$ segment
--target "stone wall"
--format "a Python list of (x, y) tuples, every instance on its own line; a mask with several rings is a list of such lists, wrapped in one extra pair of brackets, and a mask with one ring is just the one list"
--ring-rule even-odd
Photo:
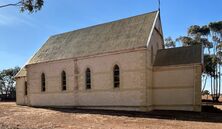
[[(29, 94), (29, 104), (32, 106), (64, 106), (93, 107), (98, 108), (102, 107), (105, 108), (114, 107), (117, 109), (128, 109), (132, 108), (133, 110), (142, 108), (147, 105), (144, 100), (145, 98), (145, 76), (146, 78), (145, 69), (145, 56), (146, 50), (142, 49), (123, 53), (118, 53), (100, 56), (87, 57), (76, 59), (62, 60), (58, 61), (48, 62), (31, 65), (27, 67), (28, 74)], [(120, 68), (120, 88), (114, 88), (113, 83), (113, 68), (116, 63)], [(85, 83), (85, 72), (86, 68), (90, 68), (91, 72), (91, 89), (86, 90)], [(67, 91), (61, 91), (61, 73), (64, 69), (67, 75)], [(41, 92), (41, 74), (45, 72), (46, 80), (46, 92)]]
[(201, 111), (201, 97), (200, 99), (201, 93), (201, 65), (197, 64), (192, 64), (190, 65), (169, 66), (161, 67), (156, 67), (154, 68), (153, 79), (153, 89), (152, 87), (153, 93), (152, 97), (153, 107), (154, 109), (169, 110), (182, 110), (197, 111)]
[(146, 52), (146, 66), (145, 64), (147, 74), (146, 77), (146, 101), (147, 109), (145, 110), (149, 111), (153, 110), (153, 98), (152, 100), (153, 94), (153, 89), (152, 91), (153, 83), (153, 65), (158, 49), (164, 49), (163, 46), (164, 43), (162, 35), (162, 31), (161, 26), (160, 17), (157, 17), (156, 25), (155, 23), (152, 35), (148, 44), (148, 48)]
[[(29, 104), (32, 106), (71, 106), (75, 104), (74, 91), (74, 84), (76, 83), (74, 80), (74, 61), (72, 60), (60, 60), (62, 61), (58, 61), (42, 63), (28, 66), (27, 68), (27, 72), (29, 91)], [(67, 87), (66, 85), (67, 89), (66, 91), (62, 91), (61, 80), (61, 75), (62, 71), (66, 71)], [(46, 82), (46, 91), (44, 92), (41, 91), (41, 74), (43, 73), (45, 74)]]
[(21, 78), (16, 78), (16, 103), (19, 105), (27, 105), (28, 101), (27, 99), (28, 99), (26, 95), (25, 94), (25, 81), (27, 81), (27, 78), (25, 77), (19, 77)]

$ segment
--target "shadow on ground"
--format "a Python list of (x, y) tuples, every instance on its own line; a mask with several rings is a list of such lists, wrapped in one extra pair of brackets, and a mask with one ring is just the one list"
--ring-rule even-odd
[(70, 109), (64, 108), (47, 108), (47, 109), (61, 112), (65, 113), (69, 113), (88, 114), (97, 114), (102, 115), (121, 116), (131, 117), (140, 118), (154, 118), (158, 119), (175, 120), (191, 121), (202, 122), (207, 122), (222, 123), (222, 110), (219, 109), (213, 106), (208, 106), (203, 106), (202, 108), (202, 112), (197, 112), (179, 111), (169, 111), (157, 110), (149, 112), (144, 112), (126, 111), (121, 111), (103, 110), (98, 110), (84, 109), (68, 108)]

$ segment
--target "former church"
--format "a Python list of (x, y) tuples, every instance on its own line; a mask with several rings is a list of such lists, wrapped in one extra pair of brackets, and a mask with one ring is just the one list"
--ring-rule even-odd
[(149, 111), (157, 109), (166, 110), (176, 110), (201, 111), (201, 99), (202, 47), (200, 46), (184, 47), (180, 48), (164, 49), (163, 35), (159, 10), (153, 12), (103, 24), (85, 28), (52, 36), (48, 40), (20, 71), (16, 76), (16, 101), (18, 105), (24, 105), (40, 107), (45, 106), (72, 107), (96, 109), (128, 110), (139, 111)]

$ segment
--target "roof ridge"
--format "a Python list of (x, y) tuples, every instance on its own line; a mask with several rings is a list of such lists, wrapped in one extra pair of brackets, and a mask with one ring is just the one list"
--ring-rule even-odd
[(119, 20), (101, 24), (84, 28), (77, 30), (71, 31), (64, 33), (55, 35), (50, 37), (42, 47), (34, 55), (31, 59), (28, 64), (32, 64), (38, 62), (43, 62), (48, 60), (52, 60), (65, 59), (80, 56), (92, 55), (92, 54), (108, 52), (123, 50), (127, 49), (136, 48), (143, 46), (146, 47), (148, 37), (151, 32), (153, 23), (155, 18), (159, 11), (155, 11), (153, 12), (147, 13)]
[(103, 23), (93, 25), (84, 27), (82, 28), (77, 29), (65, 32), (56, 34), (49, 37), (54, 37), (62, 35), (69, 33), (70, 33), (83, 30), (96, 27), (99, 26), (105, 25), (117, 22), (124, 20), (130, 19), (133, 18), (142, 16), (147, 15), (154, 13), (157, 13), (158, 11), (159, 10), (150, 12), (137, 15), (124, 18), (123, 18), (116, 20), (111, 21)]

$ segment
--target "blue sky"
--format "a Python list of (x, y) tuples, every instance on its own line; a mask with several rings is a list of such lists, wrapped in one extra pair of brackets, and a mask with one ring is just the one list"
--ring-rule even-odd
[[(29, 58), (39, 49), (48, 38), (50, 36), (55, 34), (73, 30), (89, 26), (111, 21), (149, 12), (156, 10), (158, 7), (157, 0), (62, 0), (58, 1), (52, 0), (46, 0), (42, 10), (34, 14), (24, 13), (20, 13), (18, 8), (14, 7), (9, 7), (0, 9), (0, 70), (11, 67), (24, 65)], [(212, 21), (217, 21), (222, 20), (222, 0), (161, 0), (161, 15), (164, 33), (164, 37), (171, 36), (174, 38), (181, 35), (185, 35), (188, 27), (195, 24), (202, 25), (207, 24)], [(0, 4), (3, 4), (18, 1), (16, 0), (1, 0)]]

